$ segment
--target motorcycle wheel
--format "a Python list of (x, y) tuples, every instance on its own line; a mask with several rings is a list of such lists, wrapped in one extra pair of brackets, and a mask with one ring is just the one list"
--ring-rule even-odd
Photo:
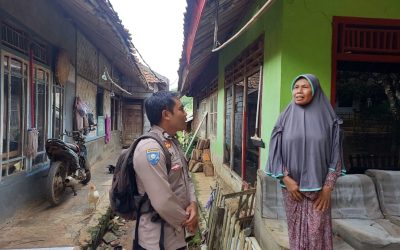
[(85, 179), (81, 181), (81, 184), (86, 185), (91, 179), (91, 173), (90, 169), (85, 169), (85, 173), (86, 177)]
[(66, 174), (66, 168), (63, 162), (58, 161), (51, 164), (49, 173), (47, 179), (47, 199), (50, 203), (51, 205), (55, 206), (60, 204), (63, 199), (65, 190), (66, 188), (65, 182)]

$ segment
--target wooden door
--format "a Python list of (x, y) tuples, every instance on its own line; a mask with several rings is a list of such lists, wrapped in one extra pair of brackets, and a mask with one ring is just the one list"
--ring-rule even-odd
[(125, 104), (123, 110), (123, 146), (125, 147), (130, 145), (137, 138), (142, 134), (143, 125), (142, 104)]

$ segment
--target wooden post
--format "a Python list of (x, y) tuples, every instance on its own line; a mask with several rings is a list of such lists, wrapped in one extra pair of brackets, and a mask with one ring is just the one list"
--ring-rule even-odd
[(248, 81), (247, 76), (245, 76), (244, 81), (243, 100), (242, 99), (243, 104), (242, 123), (242, 141), (241, 162), (241, 171), (242, 181), (246, 183), (246, 171), (247, 145), (247, 127), (248, 123), (247, 118), (247, 104), (248, 96), (247, 98), (248, 86)]

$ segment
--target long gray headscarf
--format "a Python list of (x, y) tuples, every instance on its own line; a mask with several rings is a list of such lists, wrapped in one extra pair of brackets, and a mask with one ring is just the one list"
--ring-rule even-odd
[(267, 174), (277, 178), (282, 177), (284, 173), (284, 169), (287, 169), (290, 177), (294, 179), (299, 185), (301, 191), (316, 191), (321, 189), (329, 171), (335, 171), (343, 167), (342, 156), (342, 137), (340, 131), (340, 125), (342, 122), (335, 113), (326, 96), (321, 89), (319, 81), (313, 74), (304, 74), (295, 78), (292, 84), (292, 90), (295, 83), (298, 79), (305, 78), (310, 83), (313, 93), (313, 99), (309, 104), (302, 106), (295, 104), (294, 99), (280, 115), (272, 133), (269, 150), (269, 156), (266, 169)]

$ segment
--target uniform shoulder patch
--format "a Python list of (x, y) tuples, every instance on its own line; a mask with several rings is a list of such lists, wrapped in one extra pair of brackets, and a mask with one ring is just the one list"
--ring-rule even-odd
[(155, 148), (151, 148), (153, 149), (147, 149), (146, 152), (146, 157), (149, 163), (154, 166), (159, 162), (160, 158), (160, 153), (159, 149)]

